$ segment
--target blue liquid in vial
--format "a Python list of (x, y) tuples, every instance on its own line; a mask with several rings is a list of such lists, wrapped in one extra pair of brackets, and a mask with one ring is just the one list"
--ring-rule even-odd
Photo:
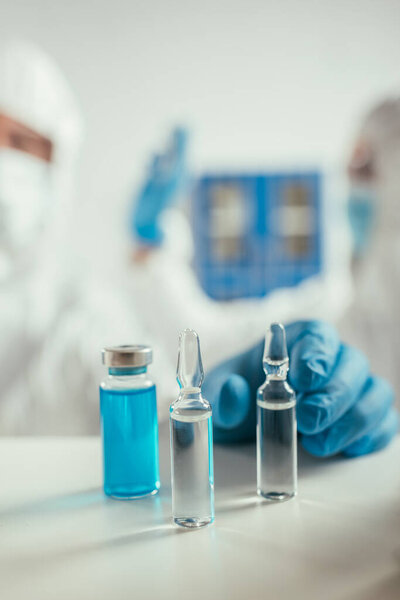
[(107, 390), (100, 388), (100, 408), (103, 443), (104, 477), (104, 491), (107, 495), (121, 499), (126, 499), (143, 496), (157, 492), (160, 486), (158, 456), (158, 432), (156, 398), (156, 386), (151, 387), (137, 390)]

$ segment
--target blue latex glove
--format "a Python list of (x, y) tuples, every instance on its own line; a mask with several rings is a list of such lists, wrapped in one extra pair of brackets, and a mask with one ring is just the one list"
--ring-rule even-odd
[[(290, 362), (289, 380), (297, 395), (297, 417), (301, 443), (306, 450), (315, 456), (330, 456), (341, 452), (347, 456), (358, 456), (375, 451), (387, 445), (398, 430), (398, 416), (393, 407), (393, 391), (386, 381), (371, 374), (367, 360), (361, 352), (342, 343), (333, 327), (326, 323), (318, 321), (294, 322), (286, 327), (288, 349)], [(216, 442), (227, 443), (251, 440), (255, 438), (256, 415), (256, 391), (265, 379), (262, 363), (263, 341), (254, 348), (219, 365), (208, 374), (203, 385), (204, 395), (211, 403), (213, 408), (214, 436)]]
[(163, 234), (159, 223), (160, 217), (165, 208), (171, 205), (175, 199), (178, 192), (183, 185), (187, 178), (187, 133), (185, 129), (178, 128), (173, 131), (169, 146), (164, 153), (154, 157), (149, 173), (142, 187), (137, 195), (132, 216), (132, 230), (135, 237), (142, 245), (155, 246), (162, 244)]

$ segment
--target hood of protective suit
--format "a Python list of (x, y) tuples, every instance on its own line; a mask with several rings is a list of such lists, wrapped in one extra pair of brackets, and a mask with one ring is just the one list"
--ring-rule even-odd
[(373, 186), (376, 194), (377, 236), (383, 239), (390, 235), (395, 236), (400, 230), (400, 212), (399, 208), (400, 188), (400, 97), (392, 97), (376, 106), (367, 116), (361, 129), (360, 137), (371, 148), (373, 168)]
[(38, 251), (47, 245), (46, 255), (50, 256), (50, 250), (59, 239), (63, 221), (72, 199), (76, 159), (82, 136), (82, 119), (74, 96), (66, 80), (55, 63), (41, 50), (32, 44), (16, 41), (8, 41), (0, 49), (0, 112), (50, 140), (53, 145), (53, 159), (49, 164), (25, 152), (8, 148), (0, 148), (0, 282), (19, 277), (22, 271), (35, 268)]
[(361, 259), (356, 262), (354, 270), (355, 290), (354, 306), (343, 323), (343, 334), (349, 342), (361, 348), (367, 355), (375, 372), (389, 380), (398, 393), (400, 389), (400, 378), (398, 366), (400, 357), (397, 340), (400, 329), (400, 315), (398, 307), (398, 289), (400, 284), (400, 98), (393, 97), (377, 106), (367, 115), (360, 132), (360, 139), (368, 145), (371, 158), (371, 176), (367, 187), (374, 197), (374, 221), (370, 241)]

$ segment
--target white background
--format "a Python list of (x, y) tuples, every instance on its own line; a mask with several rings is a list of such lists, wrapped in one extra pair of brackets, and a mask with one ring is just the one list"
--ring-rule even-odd
[(78, 194), (80, 216), (76, 240), (84, 245), (87, 258), (105, 256), (101, 224), (107, 222), (112, 238), (123, 230), (122, 219), (132, 192), (140, 180), (150, 152), (160, 144), (170, 125), (178, 121), (187, 124), (193, 132), (192, 161), (196, 169), (218, 166), (256, 167), (285, 160), (307, 163), (344, 160), (351, 138), (364, 111), (384, 94), (400, 88), (400, 4), (397, 0), (297, 1), (235, 0), (230, 2), (211, 0), (112, 0), (1, 0), (0, 36), (18, 36), (38, 43), (56, 59), (75, 90), (86, 121), (86, 137), (82, 152)]

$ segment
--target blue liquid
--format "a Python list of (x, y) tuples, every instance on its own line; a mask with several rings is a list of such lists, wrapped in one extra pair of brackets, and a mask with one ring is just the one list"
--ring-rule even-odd
[(160, 488), (158, 454), (158, 431), (156, 397), (156, 387), (152, 387), (136, 390), (107, 390), (100, 388), (100, 409), (103, 444), (104, 472), (104, 491), (107, 495), (122, 499), (127, 499), (142, 496), (156, 492)]

